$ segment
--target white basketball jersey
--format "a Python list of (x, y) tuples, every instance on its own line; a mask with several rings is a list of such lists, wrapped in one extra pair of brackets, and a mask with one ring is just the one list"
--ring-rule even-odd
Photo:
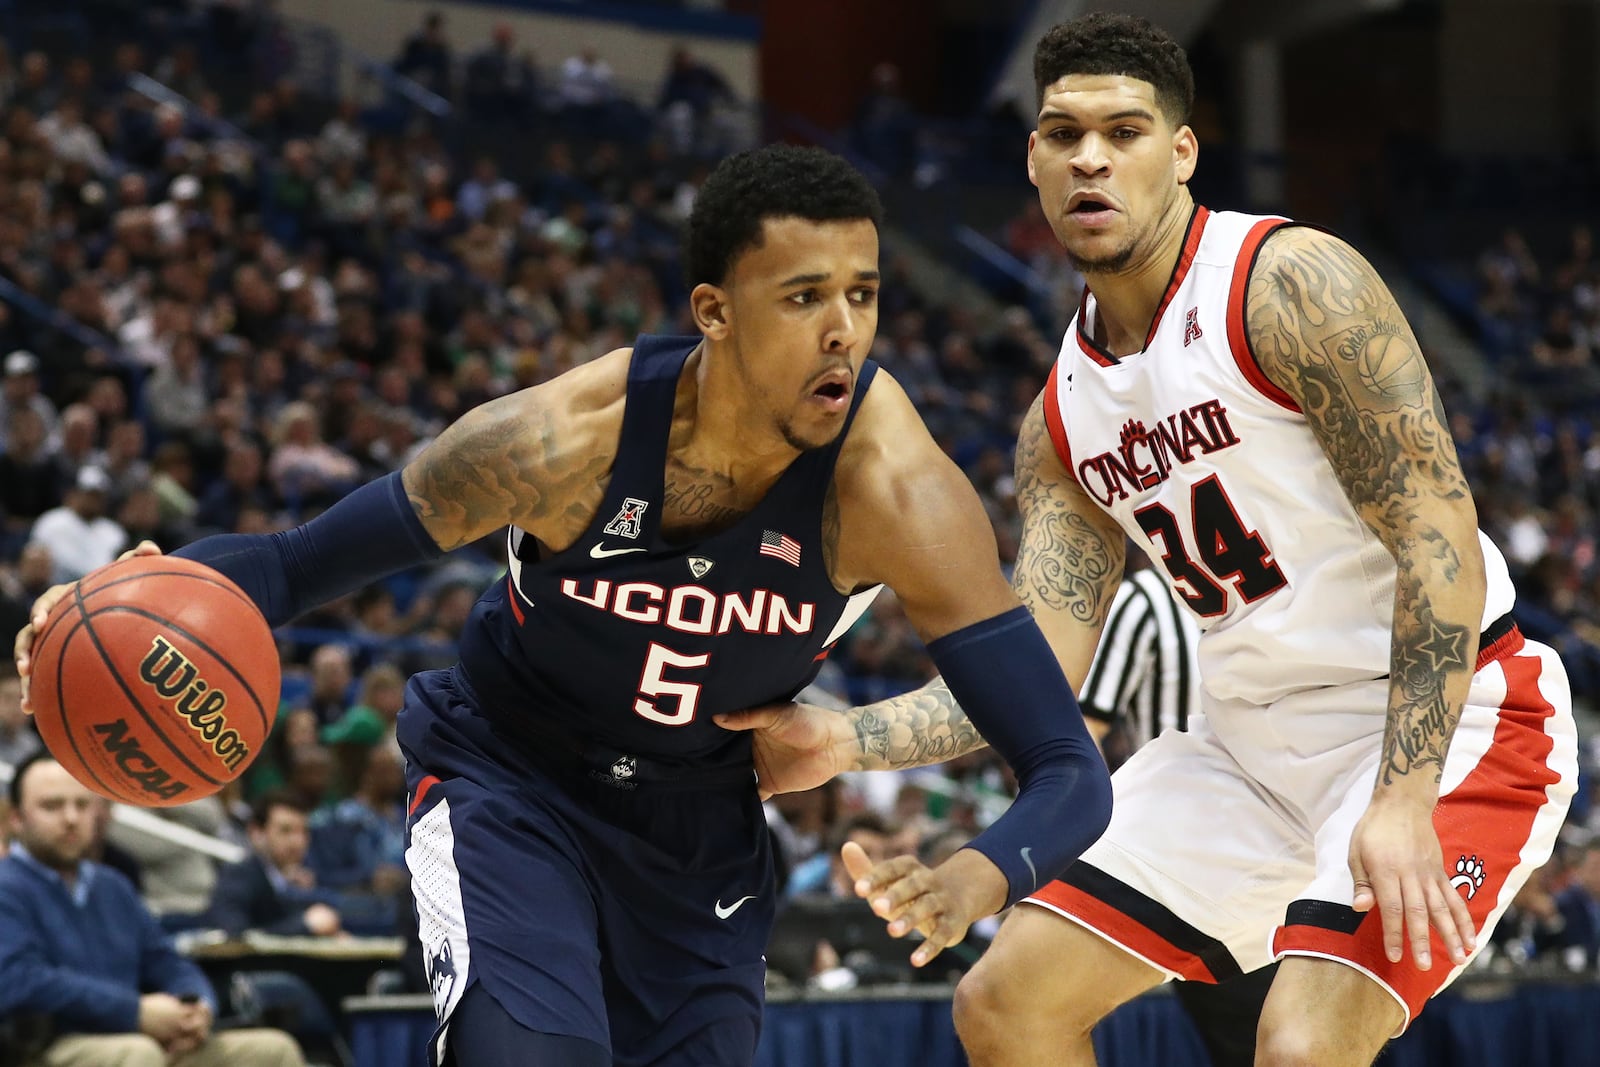
[[(1199, 663), (1205, 691), (1213, 699), (1267, 705), (1292, 692), (1380, 678), (1388, 673), (1396, 567), (1391, 555), (1353, 509), (1296, 403), (1263, 374), (1248, 346), (1244, 317), (1246, 286), (1262, 240), (1287, 220), (1195, 208), (1182, 252), (1141, 352), (1118, 359), (1093, 342), (1096, 308), (1087, 292), (1044, 391), (1046, 420), (1057, 451), (1071, 475), (1164, 570), (1176, 596), (1200, 619)], [(1514, 594), (1502, 556), (1480, 533), (1488, 579), (1484, 626), (1511, 611)]]

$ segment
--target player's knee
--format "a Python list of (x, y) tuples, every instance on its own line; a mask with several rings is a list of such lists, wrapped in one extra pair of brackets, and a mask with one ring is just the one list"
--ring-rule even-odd
[(1040, 985), (1020, 980), (1017, 969), (997, 965), (987, 955), (960, 980), (953, 998), (953, 1016), (958, 1035), (969, 1049), (1004, 1046), (1008, 1034), (1016, 1033), (1018, 1019), (1046, 1012), (1061, 1025), (1088, 1032), (1096, 1020), (1078, 1017), (1069, 1004), (1045, 1003)]
[(1363, 1067), (1370, 1063), (1370, 1058), (1362, 1058), (1351, 1049), (1348, 1042), (1335, 1039), (1306, 1024), (1305, 1020), (1289, 1018), (1281, 1014), (1264, 1013), (1258, 1027), (1255, 1067)]

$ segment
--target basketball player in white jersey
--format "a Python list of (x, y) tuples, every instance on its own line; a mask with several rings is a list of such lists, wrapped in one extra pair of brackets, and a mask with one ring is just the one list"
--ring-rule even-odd
[[(1523, 639), (1511, 619), (1513, 593), (1501, 555), (1482, 535), (1426, 363), (1395, 301), (1371, 267), (1338, 237), (1284, 220), (1206, 211), (1187, 192), (1199, 149), (1187, 122), (1194, 82), (1181, 47), (1141, 19), (1094, 13), (1053, 28), (1035, 49), (1039, 112), (1027, 164), (1052, 227), (1089, 285), (1054, 372), (1019, 433), (1016, 482), (1024, 529), (1013, 581), (1079, 689), (1122, 572), (1125, 533), (1157, 561), (1200, 624), (1204, 723), (1154, 739), (1116, 773), (1112, 825), (1065, 875), (1015, 909), (956, 995), (956, 1025), (974, 1067), (1093, 1064), (1090, 1029), (1116, 1006), (1173, 977), (1211, 982), (1282, 959), (1258, 1027), (1258, 1065), (1366, 1065), (1469, 961), (1528, 874), (1546, 860), (1575, 788), (1576, 746), (1566, 673), (1550, 649)], [(743, 714), (729, 724), (757, 729), (757, 767), (768, 791), (802, 788), (834, 770), (912, 765), (982, 743), (939, 683), (829, 720), (805, 706)], [(929, 926), (913, 899), (927, 873), (905, 858), (874, 867), (848, 855), (859, 891), (898, 932)]]

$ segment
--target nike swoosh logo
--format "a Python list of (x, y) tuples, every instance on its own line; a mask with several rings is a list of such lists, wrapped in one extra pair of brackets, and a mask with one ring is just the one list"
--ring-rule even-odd
[(1021, 857), (1028, 867), (1033, 880), (1033, 888), (1038, 888), (1038, 877), (1036, 869), (1031, 857), (1031, 847), (1023, 847), (1020, 852)]
[(748, 895), (725, 907), (721, 904), (720, 899), (715, 903), (714, 910), (717, 918), (726, 920), (736, 912), (748, 901), (755, 899), (755, 895)]
[(596, 544), (591, 547), (590, 552), (591, 557), (595, 559), (602, 559), (619, 555), (647, 551), (642, 547), (637, 547), (606, 549), (602, 544)]

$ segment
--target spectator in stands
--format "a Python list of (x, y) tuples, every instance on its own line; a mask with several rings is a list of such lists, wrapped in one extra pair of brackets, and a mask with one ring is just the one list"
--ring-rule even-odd
[(530, 57), (514, 53), (515, 33), (509, 24), (502, 22), (493, 27), (491, 43), (468, 60), (463, 87), (463, 100), (467, 109), (475, 115), (491, 121), (522, 121), (531, 117), (537, 100), (538, 86), (537, 74)]
[(133, 418), (126, 418), (112, 424), (108, 430), (106, 447), (97, 467), (107, 475), (110, 481), (109, 500), (112, 504), (118, 503), (134, 490), (148, 484), (152, 471), (145, 457), (148, 440), (143, 423)]
[(713, 67), (696, 58), (687, 48), (681, 47), (674, 50), (667, 76), (663, 83), (657, 103), (658, 114), (676, 151), (681, 155), (699, 151), (713, 151), (721, 147), (715, 134), (715, 108), (736, 102), (734, 93), (722, 75)]
[(174, 337), (168, 362), (153, 372), (146, 386), (146, 406), (151, 421), (165, 436), (191, 437), (200, 428), (209, 408), (209, 397), (204, 377), (199, 342), (193, 334), (181, 334)]
[(352, 651), (347, 645), (330, 643), (318, 646), (310, 656), (311, 679), (310, 690), (303, 703), (315, 713), (318, 723), (329, 724), (341, 718), (349, 707), (352, 684), (354, 680)]
[(311, 841), (308, 864), (320, 886), (392, 899), (409, 884), (404, 860), (406, 787), (403, 762), (398, 747), (374, 742), (367, 745), (355, 793), (331, 809), (316, 813), (311, 820)]
[(308, 402), (294, 401), (284, 406), (275, 420), (273, 455), (268, 464), (268, 473), (280, 498), (297, 507), (322, 506), (341, 496), (352, 487), (359, 473), (357, 462), (322, 440), (317, 410)]
[(395, 71), (447, 100), (452, 98), (452, 63), (451, 50), (445, 32), (443, 15), (435, 10), (425, 16), (420, 30), (407, 38), (394, 64)]
[(894, 63), (882, 62), (873, 68), (869, 90), (858, 109), (851, 133), (852, 145), (858, 153), (892, 175), (900, 175), (908, 171), (914, 162), (916, 129), (916, 118), (902, 91), (900, 70)]
[[(57, 470), (56, 485), (74, 484), (79, 469), (100, 462), (98, 447), (99, 425), (93, 411), (82, 403), (74, 403), (63, 409), (60, 418), (60, 445), (51, 458)], [(0, 474), (0, 481), (6, 477)]]
[(8, 857), (0, 862), (0, 1017), (26, 1011), (50, 1016), (57, 1036), (39, 1060), (50, 1067), (91, 1067), (112, 1062), (127, 1067), (290, 1067), (304, 1063), (294, 1041), (278, 1031), (254, 1030), (212, 1031), (218, 998), (199, 968), (178, 953), (127, 881), (117, 872), (85, 859), (97, 798), (52, 759), (42, 755), (23, 765), (11, 781), (12, 827), (16, 837)]
[(793, 897), (811, 894), (818, 894), (842, 900), (855, 898), (854, 882), (840, 858), (840, 849), (848, 842), (858, 843), (875, 865), (890, 857), (890, 843), (900, 828), (874, 812), (859, 812), (831, 830), (826, 847), (808, 860), (798, 865), (791, 874), (787, 895)]
[(1545, 957), (1564, 946), (1566, 920), (1551, 887), (1561, 862), (1554, 859), (1535, 872), (1517, 893), (1490, 937), (1491, 943), (1496, 947), (1497, 955), (1508, 960), (1515, 966), (1523, 966)]
[(198, 528), (220, 532), (230, 532), (237, 528), (240, 510), (251, 507), (271, 512), (279, 503), (265, 480), (261, 447), (251, 440), (239, 438), (228, 445), (221, 478), (212, 482), (200, 499), (195, 519)]
[(11, 417), (17, 411), (28, 407), (36, 412), (44, 424), (45, 439), (53, 447), (57, 431), (58, 413), (55, 404), (40, 391), (40, 361), (34, 353), (26, 350), (15, 350), (6, 355), (3, 364), (3, 378), (0, 382), (0, 437), (8, 436)]
[(112, 488), (111, 478), (99, 467), (85, 467), (80, 472), (64, 504), (41, 514), (30, 530), (29, 539), (48, 547), (53, 563), (53, 582), (58, 583), (75, 581), (97, 568), (113, 561), (126, 544), (127, 535), (120, 525), (106, 516), (109, 495)]
[(616, 92), (615, 77), (611, 67), (592, 46), (585, 46), (576, 54), (568, 57), (562, 64), (557, 98), (561, 107), (580, 122), (600, 118)]
[(114, 166), (98, 134), (84, 121), (83, 104), (78, 98), (68, 96), (62, 98), (55, 109), (38, 122), (38, 131), (47, 141), (51, 151), (60, 163), (77, 162), (85, 165), (98, 175), (107, 176), (113, 173)]
[(43, 745), (33, 726), (32, 718), (23, 712), (21, 706), (21, 684), (14, 661), (9, 661), (0, 667), (0, 763), (13, 768), (19, 767), (26, 759), (42, 749)]
[(219, 871), (205, 922), (234, 936), (252, 930), (284, 935), (333, 937), (343, 930), (336, 895), (321, 889), (306, 862), (310, 843), (309, 810), (286, 792), (270, 792), (255, 800), (248, 829), (252, 855), (239, 863), (226, 865)]
[(1565, 925), (1561, 938), (1561, 946), (1568, 954), (1569, 967), (1576, 963), (1593, 970), (1600, 961), (1600, 839), (1589, 841), (1583, 848), (1573, 870), (1571, 883), (1556, 896), (1556, 903)]
[(46, 429), (44, 421), (35, 410), (24, 408), (11, 415), (5, 439), (5, 451), (0, 454), (0, 516), (4, 522), (6, 532), (14, 537), (25, 533), (40, 517), (60, 505), (62, 478), (46, 449)]
[(52, 584), (53, 563), (48, 546), (36, 543), (23, 545), (13, 567), (0, 562), (0, 632), (14, 632), (26, 624), (32, 604)]

